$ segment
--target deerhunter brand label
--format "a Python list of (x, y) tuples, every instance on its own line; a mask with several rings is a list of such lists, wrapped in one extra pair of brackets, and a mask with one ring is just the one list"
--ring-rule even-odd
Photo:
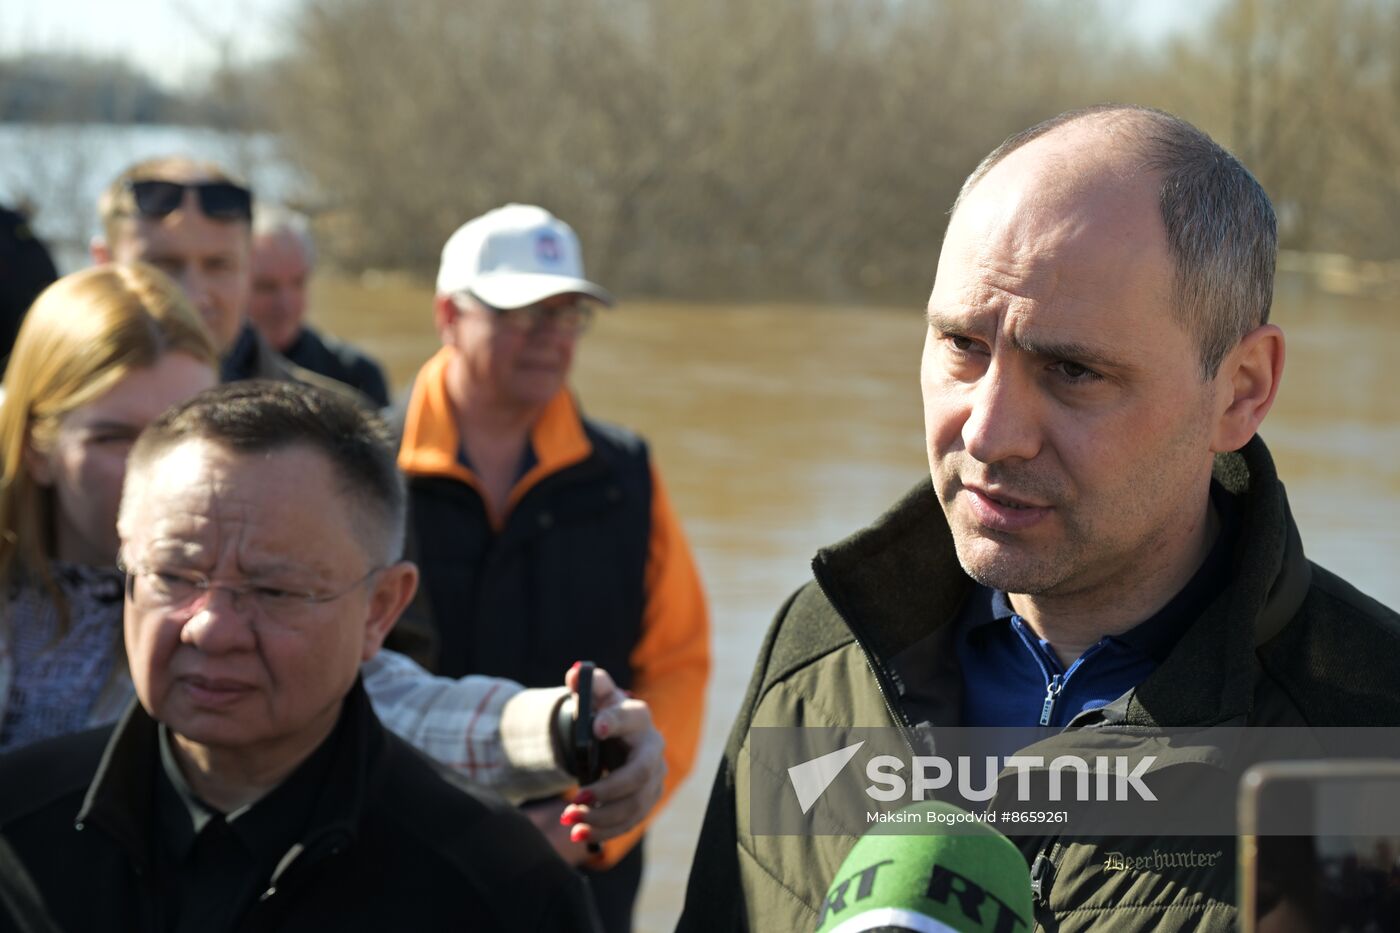
[(1111, 872), (1134, 871), (1161, 871), (1169, 869), (1204, 868), (1214, 868), (1225, 855), (1224, 849), (1211, 852), (1194, 850), (1174, 851), (1163, 851), (1154, 848), (1149, 855), (1132, 855), (1110, 850), (1104, 855), (1103, 870)]
[[(1240, 774), (1253, 763), (1283, 759), (1341, 760), (1400, 756), (1400, 729), (1306, 729), (1232, 728), (1157, 730), (1122, 727), (1099, 727), (1059, 732), (1049, 729), (754, 728), (748, 735), (747, 777), (750, 831), (757, 835), (858, 835), (875, 825), (898, 824), (911, 833), (957, 833), (978, 822), (1010, 834), (1046, 833), (1061, 836), (1236, 836)], [(1318, 830), (1314, 813), (1303, 826), (1299, 814), (1286, 814), (1259, 834), (1400, 832), (1400, 799), (1367, 808), (1364, 819), (1338, 811), (1329, 815), (1331, 830)], [(1149, 857), (1161, 868), (1208, 867), (1215, 850), (1172, 850), (1168, 847), (1149, 856), (1106, 853), (1104, 871), (1139, 871)], [(911, 804), (930, 800), (946, 802), (967, 812), (933, 817), (903, 811)]]

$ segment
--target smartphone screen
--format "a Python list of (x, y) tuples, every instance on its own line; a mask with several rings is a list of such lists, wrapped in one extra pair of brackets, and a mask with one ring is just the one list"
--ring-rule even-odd
[(1243, 930), (1264, 933), (1384, 933), (1400, 930), (1400, 762), (1282, 762), (1257, 766), (1246, 775), (1241, 794), (1241, 900)]

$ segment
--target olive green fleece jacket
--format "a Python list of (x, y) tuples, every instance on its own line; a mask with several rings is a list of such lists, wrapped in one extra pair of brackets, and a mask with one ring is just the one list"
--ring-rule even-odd
[[(756, 726), (910, 726), (900, 701), (903, 686), (890, 672), (888, 660), (924, 638), (947, 638), (929, 673), (943, 704), (930, 723), (956, 726), (961, 685), (950, 625), (972, 585), (957, 563), (952, 538), (930, 483), (924, 482), (868, 529), (818, 553), (813, 563), (815, 580), (797, 592), (780, 611), (763, 644), (716, 778), (697, 849), (678, 933), (813, 930), (828, 885), (855, 841), (854, 836), (762, 836), (749, 831), (749, 729)], [(1056, 741), (1136, 727), (1200, 727), (1221, 725), (1400, 726), (1400, 616), (1306, 559), (1280, 483), (1264, 443), (1257, 437), (1239, 452), (1218, 457), (1215, 476), (1239, 500), (1241, 525), (1230, 586), (1190, 625), (1165, 661), (1139, 686), (1103, 709), (1079, 715)], [(1035, 928), (1051, 930), (1233, 930), (1236, 869), (1233, 837), (1104, 837), (1016, 838), (1037, 880)], [(1167, 753), (1157, 766), (1192, 775), (1182, 786), (1198, 786), (1202, 768), (1227, 771), (1198, 752), (1189, 762)]]

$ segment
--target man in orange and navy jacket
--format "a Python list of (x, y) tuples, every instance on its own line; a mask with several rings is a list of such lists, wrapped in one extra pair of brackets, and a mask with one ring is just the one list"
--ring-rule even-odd
[[(693, 765), (701, 729), (703, 695), (710, 664), (706, 604), (694, 561), (643, 440), (631, 431), (583, 417), (566, 382), (576, 345), (597, 304), (612, 305), (609, 294), (584, 278), (578, 240), (570, 227), (539, 207), (511, 204), (469, 221), (445, 244), (434, 303), (435, 322), (444, 346), (419, 372), (402, 418), (401, 468), (409, 479), (415, 552), (423, 576), (423, 600), (434, 630), (436, 670), (444, 675), (493, 674), (527, 684), (554, 684), (574, 660), (591, 659), (647, 704), (666, 743), (663, 804)], [(608, 931), (628, 931), (642, 867), (642, 826), (590, 853), (586, 831), (560, 824), (566, 800), (529, 804), (526, 808), (563, 857), (585, 870)], [(606, 819), (605, 807), (590, 816), (590, 823)]]

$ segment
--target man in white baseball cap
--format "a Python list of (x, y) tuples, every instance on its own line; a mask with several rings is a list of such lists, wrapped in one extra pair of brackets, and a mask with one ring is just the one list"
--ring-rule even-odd
[[(415, 555), (423, 574), (422, 595), (437, 641), (436, 670), (444, 674), (473, 672), (553, 685), (573, 662), (591, 659), (647, 704), (666, 743), (663, 802), (692, 767), (699, 738), (709, 661), (707, 613), (696, 567), (643, 439), (627, 429), (583, 416), (567, 382), (576, 346), (598, 305), (612, 305), (610, 294), (585, 277), (578, 238), (570, 226), (539, 207), (511, 203), (467, 222), (444, 245), (434, 304), (435, 323), (444, 347), (421, 368), (403, 413), (399, 465), (408, 478)], [(628, 931), (642, 866), (641, 827), (593, 849), (586, 823), (607, 828), (610, 807), (587, 794), (538, 802), (527, 808), (563, 857), (585, 869), (607, 931)]]
[(513, 309), (567, 294), (586, 296), (610, 307), (614, 302), (606, 291), (584, 278), (580, 244), (572, 228), (539, 206), (507, 204), (466, 223), (451, 236), (444, 247), (437, 285), (439, 296), (467, 291), (491, 307)]

